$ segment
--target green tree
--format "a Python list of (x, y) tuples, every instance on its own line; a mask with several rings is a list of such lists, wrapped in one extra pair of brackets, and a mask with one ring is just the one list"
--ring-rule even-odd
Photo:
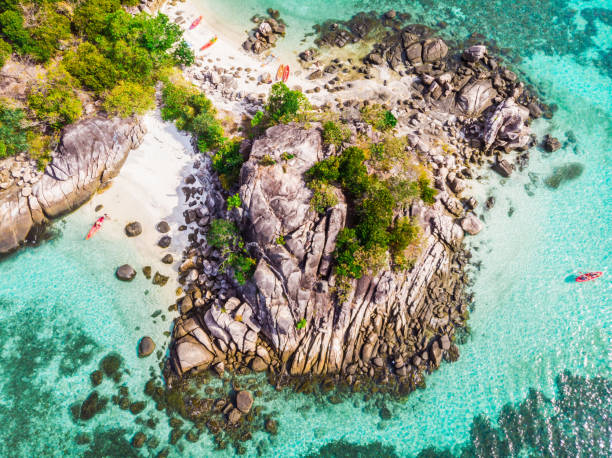
[(20, 109), (12, 109), (0, 103), (0, 158), (11, 156), (27, 150), (28, 146), (26, 131), (24, 126), (25, 112)]
[(361, 195), (368, 189), (369, 183), (369, 179), (366, 166), (364, 164), (365, 156), (362, 149), (355, 147), (349, 147), (343, 151), (339, 166), (339, 175), (343, 186), (353, 197), (357, 197)]
[(227, 200), (227, 210), (230, 211), (234, 208), (239, 208), (242, 204), (242, 202), (239, 193), (236, 193), (236, 194), (229, 196)]
[(6, 62), (10, 57), (12, 53), (12, 46), (4, 40), (0, 39), (0, 69), (3, 67)]
[(389, 234), (387, 229), (391, 224), (393, 216), (393, 210), (395, 202), (387, 187), (377, 185), (375, 189), (368, 193), (359, 206), (358, 211), (358, 223), (356, 226), (356, 231), (359, 238), (364, 247), (368, 249), (375, 245), (387, 247), (389, 242)]
[(329, 121), (323, 124), (323, 137), (324, 143), (328, 144), (332, 144), (338, 149), (340, 148), (343, 142), (347, 141), (350, 137), (350, 130), (346, 127), (332, 121)]
[(336, 269), (339, 276), (346, 277), (360, 278), (363, 273), (363, 267), (356, 262), (355, 254), (360, 248), (359, 240), (357, 238), (355, 229), (349, 228), (343, 228), (338, 234), (336, 242), (335, 256), (336, 262)]
[(143, 114), (155, 107), (155, 89), (150, 86), (144, 86), (137, 83), (122, 81), (106, 95), (103, 105), (105, 110), (111, 114), (126, 117)]
[(117, 81), (117, 71), (111, 61), (100, 53), (100, 51), (91, 43), (85, 42), (80, 44), (76, 52), (71, 51), (65, 56), (64, 60), (65, 66), (69, 73), (79, 80), (81, 84), (87, 88), (92, 90), (99, 94), (105, 90), (114, 87)]
[(34, 112), (37, 118), (56, 129), (59, 129), (66, 125), (74, 122), (82, 116), (82, 104), (74, 87), (75, 83), (72, 77), (63, 67), (59, 66), (49, 72), (46, 80), (33, 86), (28, 95), (28, 102), (29, 106)]
[(220, 176), (220, 181), (225, 189), (229, 189), (233, 183), (235, 183), (238, 178), (244, 159), (244, 158), (240, 152), (240, 147), (241, 141), (238, 139), (232, 139), (232, 140), (225, 142), (218, 150), (212, 158), (212, 164), (213, 168)]
[(33, 55), (40, 61), (45, 62), (55, 55), (62, 40), (68, 40), (71, 36), (70, 19), (63, 15), (56, 12), (53, 5), (45, 3), (39, 14), (41, 20), (36, 26), (31, 29), (31, 34), (32, 40), (26, 51)]
[(0, 14), (0, 29), (3, 35), (9, 41), (23, 53), (28, 52), (29, 47), (32, 43), (32, 39), (29, 32), (24, 27), (24, 21), (23, 17), (19, 12), (12, 10), (8, 10)]
[(107, 26), (107, 15), (118, 10), (121, 6), (119, 0), (86, 0), (79, 5), (75, 11), (73, 21), (75, 27), (77, 31), (86, 35), (90, 39), (94, 39), (97, 35), (102, 34)]
[(266, 113), (273, 123), (286, 123), (297, 120), (298, 115), (309, 108), (309, 104), (307, 99), (301, 91), (297, 90), (291, 90), (282, 82), (278, 82), (272, 86), (265, 109)]
[(187, 66), (191, 66), (195, 61), (195, 55), (193, 51), (189, 45), (185, 40), (181, 40), (176, 47), (173, 53), (173, 55), (177, 63)]
[(200, 113), (192, 120), (193, 131), (196, 135), (198, 140), (198, 148), (203, 152), (214, 149), (222, 145), (225, 140), (223, 128), (215, 116), (215, 112), (209, 111)]
[(399, 253), (403, 251), (418, 238), (419, 228), (410, 217), (403, 217), (397, 219), (391, 232), (390, 237), (390, 246), (393, 252)]
[(431, 204), (435, 203), (435, 197), (437, 193), (435, 189), (430, 186), (430, 180), (425, 176), (421, 176), (418, 180), (418, 185), (420, 192), (420, 196), (424, 203)]
[(236, 243), (238, 241), (239, 233), (238, 229), (235, 224), (227, 220), (221, 219), (216, 219), (211, 222), (207, 235), (207, 241), (210, 246), (222, 250), (232, 248)]

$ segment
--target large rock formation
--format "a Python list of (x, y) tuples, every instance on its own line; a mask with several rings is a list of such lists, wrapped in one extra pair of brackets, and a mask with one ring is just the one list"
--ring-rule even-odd
[[(270, 362), (269, 349), (290, 374), (365, 374), (382, 361), (412, 361), (416, 356), (415, 363), (397, 363), (393, 369), (398, 376), (414, 374), (426, 367), (437, 367), (448, 349), (440, 350), (439, 340), (453, 335), (455, 324), (462, 323), (466, 307), (462, 294), (462, 280), (451, 270), (459, 255), (463, 231), (457, 220), (446, 212), (441, 202), (429, 207), (415, 201), (405, 215), (417, 218), (423, 229), (421, 251), (415, 266), (409, 271), (394, 271), (386, 267), (375, 275), (352, 280), (349, 296), (340, 301), (335, 293), (337, 281), (332, 265), (337, 234), (347, 220), (347, 205), (343, 198), (324, 214), (318, 214), (309, 207), (312, 194), (304, 179), (304, 173), (315, 163), (325, 157), (319, 128), (306, 129), (293, 125), (279, 125), (268, 130), (264, 136), (254, 142), (249, 159), (243, 166), (240, 181), (240, 195), (243, 202), (241, 220), (249, 251), (258, 261), (252, 280), (238, 291), (239, 296), (193, 309), (177, 321), (171, 346), (172, 364), (180, 375), (192, 368), (205, 369), (242, 353), (240, 360), (260, 369)], [(427, 356), (435, 342), (437, 358), (427, 363)], [(285, 243), (278, 243), (280, 235)]]
[(127, 157), (128, 152), (140, 144), (144, 131), (137, 119), (119, 119), (92, 118), (84, 120), (67, 127), (63, 133), (59, 148), (40, 179), (26, 191), (14, 186), (0, 193), (0, 254), (12, 251), (24, 241), (34, 226), (42, 223), (48, 219), (57, 217), (74, 210), (84, 203), (102, 186), (116, 176)]

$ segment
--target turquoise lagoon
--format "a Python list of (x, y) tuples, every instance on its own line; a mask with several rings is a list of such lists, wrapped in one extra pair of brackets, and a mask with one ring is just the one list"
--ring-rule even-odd
[[(344, 19), (363, 9), (384, 11), (390, 7), (412, 13), (415, 21), (432, 25), (445, 20), (444, 35), (461, 39), (473, 32), (484, 33), (515, 59), (514, 67), (558, 107), (552, 121), (540, 120), (533, 125), (540, 138), (547, 132), (560, 138), (564, 148), (551, 154), (533, 148), (529, 168), (507, 181), (490, 174), (473, 190), (481, 203), (492, 194), (497, 201), (492, 211), (478, 210), (487, 223), (485, 231), (468, 241), (473, 253), (474, 309), (469, 323), (472, 331), (457, 362), (445, 365), (427, 378), (427, 389), (415, 393), (404, 403), (386, 403), (394, 416), (382, 421), (377, 408), (357, 397), (338, 405), (313, 401), (311, 397), (267, 390), (259, 401), (280, 423), (277, 437), (258, 432), (247, 449), (249, 455), (296, 456), (356, 452), (345, 443), (359, 444), (362, 456), (413, 456), (429, 446), (478, 456), (504, 455), (494, 448), (497, 439), (512, 437), (509, 403), (517, 407), (518, 419), (549, 431), (549, 441), (536, 455), (611, 455), (612, 269), (612, 2), (516, 1), (405, 2), (397, 1), (241, 1), (201, 0), (204, 10), (214, 10), (217, 20), (236, 30), (248, 29), (251, 15), (276, 7), (289, 25), (288, 43), (298, 43), (314, 23), (330, 18)], [(111, 406), (85, 425), (73, 423), (69, 405), (86, 397), (91, 390), (89, 376), (103, 356), (114, 351), (124, 356), (124, 380), (133, 399), (144, 399), (142, 389), (151, 372), (160, 373), (154, 358), (136, 359), (136, 344), (141, 335), (150, 334), (162, 348), (171, 322), (171, 294), (154, 288), (140, 276), (131, 284), (118, 283), (112, 275), (116, 266), (128, 261), (140, 266), (148, 263), (126, 241), (103, 235), (86, 246), (81, 239), (90, 224), (79, 210), (55, 224), (56, 237), (36, 248), (27, 248), (0, 262), (0, 365), (3, 375), (0, 386), (0, 456), (127, 456), (134, 453), (127, 442), (139, 429), (130, 413)], [(564, 385), (566, 399), (570, 390), (574, 420), (557, 420), (564, 404), (539, 411), (540, 419), (526, 407), (535, 396), (532, 388), (550, 398), (562, 398), (555, 381), (564, 370), (583, 378)], [(231, 456), (232, 450), (216, 452), (208, 435), (195, 444), (183, 441), (182, 450), (172, 448), (172, 456)], [(602, 270), (605, 276), (598, 281), (579, 285), (570, 280), (579, 271)], [(558, 443), (554, 431), (562, 423), (574, 441)], [(163, 418), (155, 433), (165, 444), (169, 430)], [(77, 446), (75, 437), (88, 431), (94, 442)], [(167, 315), (167, 321), (149, 316), (158, 309)], [(111, 394), (111, 384), (100, 386), (101, 394)]]

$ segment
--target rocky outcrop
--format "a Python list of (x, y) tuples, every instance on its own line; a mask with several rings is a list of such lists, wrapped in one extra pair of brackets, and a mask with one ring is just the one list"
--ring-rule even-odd
[(16, 249), (26, 238), (32, 229), (50, 219), (60, 216), (77, 208), (89, 199), (91, 195), (117, 175), (130, 150), (140, 144), (144, 131), (137, 119), (118, 119), (93, 118), (84, 120), (67, 127), (63, 133), (58, 150), (42, 175), (29, 185), (20, 187), (15, 184), (0, 192), (0, 255)]
[(529, 109), (516, 103), (512, 97), (505, 100), (497, 106), (495, 110), (489, 117), (485, 125), (484, 137), (485, 149), (488, 149), (495, 144), (508, 150), (522, 148), (527, 145), (530, 139), (530, 130), (525, 124), (529, 116)]
[(242, 46), (246, 51), (250, 51), (256, 54), (260, 54), (274, 46), (278, 39), (284, 36), (286, 31), (286, 25), (275, 12), (273, 16), (271, 13), (270, 17), (265, 17), (255, 16), (253, 19), (257, 25), (249, 34), (249, 37), (244, 41)]
[(144, 132), (139, 122), (134, 118), (126, 120), (118, 118), (109, 119), (94, 118), (81, 121), (66, 128), (63, 133), (59, 149), (46, 169), (42, 178), (33, 188), (33, 193), (39, 202), (47, 218), (57, 217), (74, 210), (87, 201), (96, 190), (116, 176), (127, 157), (128, 152), (140, 144)]
[[(407, 271), (393, 271), (388, 267), (375, 274), (352, 280), (347, 297), (339, 298), (336, 294), (338, 280), (332, 267), (333, 255), (337, 234), (346, 224), (347, 205), (343, 197), (323, 214), (314, 213), (310, 205), (312, 194), (304, 179), (304, 174), (312, 165), (326, 156), (319, 128), (305, 129), (295, 125), (280, 125), (271, 128), (253, 144), (248, 161), (243, 166), (240, 179), (240, 195), (243, 203), (239, 218), (250, 254), (257, 259), (257, 266), (250, 281), (238, 291), (238, 297), (216, 300), (209, 306), (191, 307), (177, 322), (171, 347), (172, 365), (178, 373), (215, 367), (228, 359), (242, 361), (256, 372), (270, 366), (294, 375), (315, 374), (368, 374), (370, 370), (383, 370), (389, 360), (410, 361), (417, 355), (419, 364), (406, 363), (389, 369), (401, 377), (430, 366), (437, 367), (448, 350), (439, 345), (440, 336), (452, 336), (455, 324), (462, 322), (467, 305), (463, 299), (461, 278), (452, 272), (460, 252), (464, 232), (458, 220), (447, 212), (441, 202), (429, 207), (415, 201), (404, 215), (417, 219), (423, 229), (421, 253), (414, 267)], [(207, 264), (207, 260), (186, 260), (183, 270), (188, 277), (194, 265)], [(458, 200), (447, 196), (444, 201), (460, 215)], [(434, 343), (438, 344), (433, 360), (426, 359)]]
[(478, 116), (487, 108), (492, 105), (494, 99), (497, 95), (496, 89), (494, 89), (490, 80), (478, 80), (467, 84), (457, 95), (457, 105), (460, 110), (465, 116), (474, 117)]

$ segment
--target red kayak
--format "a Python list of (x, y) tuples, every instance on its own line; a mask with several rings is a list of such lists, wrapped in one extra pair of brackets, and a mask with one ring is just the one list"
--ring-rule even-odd
[(203, 16), (199, 16), (198, 18), (193, 21), (189, 29), (191, 30), (198, 26), (202, 20), (203, 18)]
[(283, 72), (283, 74), (282, 79), (284, 83), (286, 83), (289, 77), (290, 69), (289, 65), (285, 65)]
[(103, 215), (102, 217), (98, 218), (88, 233), (85, 239), (86, 240), (88, 240), (100, 229), (105, 218)]
[(218, 38), (216, 37), (214, 37), (210, 40), (200, 48), (200, 51), (204, 50), (208, 48), (214, 44), (217, 40)]
[(582, 274), (575, 279), (576, 282), (585, 282), (597, 279), (603, 275), (603, 272), (599, 271), (600, 272), (591, 272)]

